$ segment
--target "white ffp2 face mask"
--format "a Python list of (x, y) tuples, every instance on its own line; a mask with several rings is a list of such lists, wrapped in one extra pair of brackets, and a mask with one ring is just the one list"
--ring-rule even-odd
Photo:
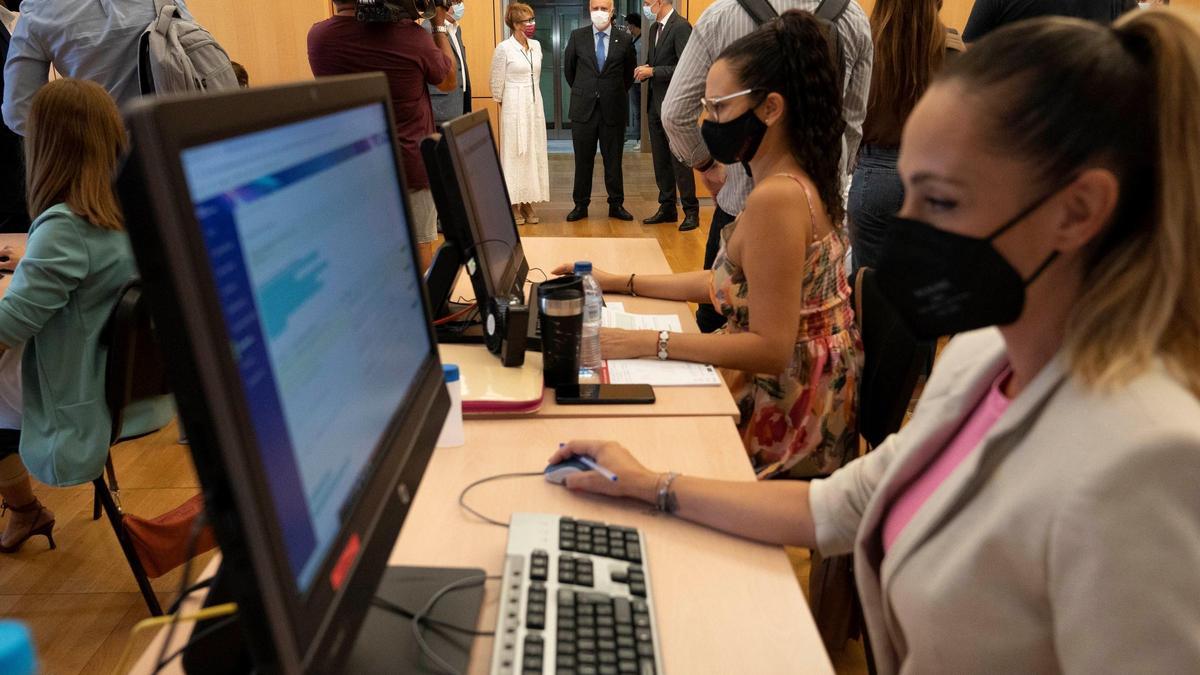
[(591, 11), (591, 20), (596, 29), (602, 31), (608, 27), (612, 19), (611, 13), (601, 10)]

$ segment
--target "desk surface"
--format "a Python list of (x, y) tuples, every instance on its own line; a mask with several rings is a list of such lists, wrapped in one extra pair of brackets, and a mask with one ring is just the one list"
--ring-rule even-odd
[[(516, 510), (553, 513), (637, 527), (646, 535), (646, 555), (652, 582), (665, 671), (671, 674), (744, 673), (832, 674), (833, 670), (788, 559), (781, 548), (751, 543), (673, 518), (654, 514), (645, 505), (570, 493), (535, 476), (495, 482), (478, 487), (467, 498), (472, 507), (500, 521)], [(435, 450), (390, 560), (391, 564), (483, 568), (490, 574), (501, 573), (507, 536), (506, 530), (476, 520), (457, 506), (458, 495), (469, 482), (494, 474), (541, 469), (552, 449), (561, 440), (588, 436), (621, 441), (652, 469), (673, 469), (690, 475), (750, 481), (754, 478), (731, 422), (724, 417), (603, 420), (536, 419), (475, 421), (467, 423), (467, 444), (460, 448)], [(493, 643), (490, 637), (475, 640), (469, 672), (476, 675), (487, 673)], [(478, 626), (482, 631), (494, 628), (499, 589), (489, 581)], [(160, 631), (130, 673), (150, 674), (164, 636)], [(177, 631), (171, 649), (184, 645), (191, 630), (186, 626)], [(194, 611), (204, 595), (198, 594), (184, 606), (184, 611)], [(177, 659), (163, 673), (182, 673)], [(203, 576), (214, 574), (219, 559), (214, 559)]]
[[(480, 512), (503, 522), (513, 510), (552, 513), (642, 528), (645, 537), (666, 673), (833, 673), (832, 668), (789, 561), (781, 548), (756, 544), (651, 512), (646, 505), (573, 494), (536, 476), (493, 482), (474, 489), (467, 502)], [(708, 477), (751, 481), (754, 477), (732, 423), (726, 418), (568, 419), (495, 420), (468, 422), (466, 446), (435, 451), (391, 559), (391, 564), (481, 567), (491, 574), (501, 573), (507, 536), (505, 529), (478, 521), (457, 506), (459, 492), (473, 480), (502, 473), (540, 470), (559, 441), (586, 437), (611, 439), (624, 443), (650, 468)], [(490, 638), (479, 638), (473, 649), (470, 673), (487, 673), (493, 643)], [(489, 581), (479, 627), (485, 631), (494, 628), (498, 588)]]
[[(668, 274), (672, 271), (657, 240), (652, 238), (598, 238), (528, 237), (521, 240), (530, 268), (540, 268), (548, 274), (560, 264), (585, 259), (590, 260), (597, 268), (615, 272), (626, 271), (645, 274)], [(725, 386), (709, 386), (705, 387), (655, 387), (657, 402), (653, 405), (606, 405), (560, 406), (555, 403), (553, 390), (546, 390), (542, 406), (535, 416), (557, 418), (609, 417), (722, 416), (737, 420), (739, 415), (736, 403)], [(617, 295), (608, 299), (624, 304), (626, 311), (642, 314), (674, 314), (680, 318), (683, 332), (699, 332), (694, 315), (688, 304), (683, 302)], [(454, 297), (474, 297), (469, 281), (463, 274)], [(529, 352), (526, 363), (540, 368), (540, 354)], [(541, 275), (536, 271), (530, 271), (530, 279), (541, 280)], [(503, 368), (496, 359), (496, 368)]]

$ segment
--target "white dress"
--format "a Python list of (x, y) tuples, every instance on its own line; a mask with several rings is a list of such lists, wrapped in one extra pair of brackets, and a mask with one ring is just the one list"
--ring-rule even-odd
[(493, 58), (490, 82), (493, 99), (501, 104), (501, 158), (512, 204), (548, 202), (550, 198), (546, 128), (544, 107), (540, 85), (542, 54), (540, 43), (532, 38), (528, 40), (529, 49), (525, 50), (513, 36), (497, 45)]

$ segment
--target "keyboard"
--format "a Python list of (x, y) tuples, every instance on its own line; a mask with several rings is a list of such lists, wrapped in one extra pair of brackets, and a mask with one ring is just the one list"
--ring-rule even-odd
[(491, 675), (660, 675), (664, 670), (655, 625), (651, 588), (645, 560), (645, 537), (634, 528), (544, 514), (514, 513), (511, 517), (491, 668)]

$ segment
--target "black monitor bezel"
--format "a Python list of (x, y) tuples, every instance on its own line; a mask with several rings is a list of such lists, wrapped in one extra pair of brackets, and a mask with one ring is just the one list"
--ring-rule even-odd
[(523, 288), (529, 269), (523, 249), (522, 239), (511, 210), (506, 208), (503, 216), (512, 227), (515, 242), (498, 285), (489, 272), (494, 263), (486, 248), (480, 244), (485, 238), (480, 221), (479, 204), (466, 178), (466, 168), (461, 161), (458, 138), (462, 134), (483, 124), (487, 127), (489, 138), (504, 190), (505, 203), (511, 204), (510, 194), (497, 148), (495, 136), (488, 111), (480, 110), (457, 118), (441, 125), (442, 135), (448, 147), (448, 153), (462, 197), (472, 240), (473, 251), (467, 251), (468, 258), (472, 255), (482, 261), (483, 275), (490, 297), (508, 298), (516, 295), (523, 298)]
[[(449, 407), (430, 315), (429, 297), (420, 283), (430, 347), (407, 396), (384, 432), (363, 476), (369, 476), (308, 592), (302, 594), (292, 574), (257, 453), (253, 431), (219, 303), (180, 160), (180, 152), (186, 148), (367, 105), (383, 105), (391, 129), (394, 121), (386, 78), (376, 73), (198, 97), (167, 97), (138, 101), (126, 111), (134, 145), (119, 184), (129, 231), (153, 311), (212, 522), (224, 557), (222, 566), (236, 570), (231, 585), (238, 602), (243, 633), (257, 663), (270, 672), (323, 672), (345, 656), (367, 611)], [(355, 536), (361, 549), (339, 588), (332, 589), (328, 574)], [(415, 242), (400, 150), (393, 135), (396, 169), (409, 226), (410, 242)], [(413, 269), (420, 270), (417, 248), (412, 245)]]

